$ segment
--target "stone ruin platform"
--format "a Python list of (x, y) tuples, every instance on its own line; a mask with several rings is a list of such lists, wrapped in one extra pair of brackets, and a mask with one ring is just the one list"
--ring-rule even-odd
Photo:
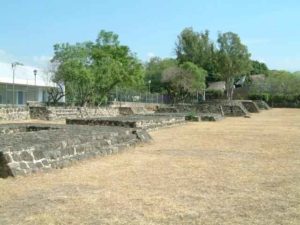
[(249, 116), (249, 112), (246, 108), (242, 103), (241, 101), (234, 101), (220, 100), (216, 100), (214, 101), (208, 101), (201, 103), (197, 106), (196, 110), (203, 113), (211, 113), (220, 114), (226, 117), (240, 117)]
[(248, 112), (253, 113), (259, 113), (260, 111), (259, 107), (258, 106), (254, 101), (248, 100), (240, 100), (240, 101), (245, 108), (246, 108)]
[(258, 106), (260, 110), (268, 110), (272, 108), (264, 101), (262, 100), (255, 100), (252, 102), (255, 102), (257, 106)]
[[(169, 113), (165, 112), (167, 113), (155, 113), (154, 115), (158, 116), (162, 116), (179, 117), (184, 117), (186, 121), (218, 121), (224, 119), (224, 118), (221, 114), (207, 113), (197, 113), (192, 115), (187, 112), (183, 113), (175, 113), (173, 112)], [(172, 109), (171, 110), (172, 112)]]
[(91, 118), (84, 118), (70, 119), (66, 119), (66, 123), (70, 125), (88, 125), (112, 126), (132, 128), (139, 128), (147, 130), (151, 130), (163, 127), (179, 124), (185, 123), (185, 119), (183, 115), (176, 115), (169, 114), (161, 115), (149, 114), (144, 115), (135, 115), (121, 116), (113, 117)]
[(0, 144), (0, 177), (4, 178), (10, 176), (27, 175), (35, 172), (48, 170), (52, 168), (62, 168), (71, 164), (72, 162), (96, 156), (103, 156), (117, 153), (125, 148), (138, 143), (150, 141), (151, 138), (146, 130), (126, 127), (88, 126), (74, 125), (14, 124), (12, 124), (8, 125), (0, 125), (0, 137), (2, 141)]
[[(171, 106), (160, 107), (155, 113), (173, 113), (171, 114), (180, 113), (184, 113), (187, 115), (190, 113), (197, 115), (204, 115), (203, 118), (211, 118), (216, 117), (212, 115), (219, 115), (215, 118), (222, 118), (223, 116), (228, 117), (249, 117), (251, 113), (259, 113), (261, 109), (269, 109), (267, 103), (263, 102), (256, 102), (249, 100), (234, 100), (230, 101), (226, 100), (214, 100), (210, 101), (206, 101), (198, 104), (190, 105), (192, 104), (186, 104)], [(205, 116), (206, 113), (209, 116)]]

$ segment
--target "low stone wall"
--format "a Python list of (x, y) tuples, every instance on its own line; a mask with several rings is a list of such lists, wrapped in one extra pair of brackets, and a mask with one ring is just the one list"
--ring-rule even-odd
[(223, 116), (224, 116), (224, 114), (223, 109), (221, 104), (219, 104), (211, 102), (207, 102), (203, 103), (196, 105), (196, 111), (202, 113), (208, 113), (219, 114)]
[(259, 111), (260, 111), (258, 106), (254, 101), (248, 100), (241, 100), (242, 105), (246, 108), (248, 112), (253, 113), (259, 113)]
[(52, 125), (48, 126), (42, 125), (4, 125), (0, 126), (0, 138), (6, 142), (0, 142), (0, 177), (26, 175), (35, 172), (47, 170), (54, 168), (62, 168), (67, 166), (76, 161), (99, 155), (103, 156), (117, 153), (126, 147), (136, 144), (136, 143), (149, 141), (151, 138), (145, 130), (128, 128), (114, 127), (67, 125)]
[(2, 107), (4, 108), (0, 108), (0, 121), (5, 121), (22, 120), (26, 120), (30, 118), (30, 116), (29, 111), (27, 107)]
[(112, 107), (117, 107), (115, 108), (121, 107), (125, 107), (140, 108), (144, 108), (151, 111), (155, 111), (158, 107), (161, 107), (165, 105), (165, 104), (154, 103), (150, 103), (134, 102), (124, 102), (114, 101), (109, 105)]
[(30, 116), (32, 119), (53, 120), (62, 120), (68, 118), (87, 118), (108, 117), (116, 116), (120, 115), (119, 110), (118, 108), (106, 107), (97, 107), (93, 108), (83, 107), (70, 107), (66, 108), (62, 107), (40, 107), (36, 106), (38, 107), (30, 107)]
[(267, 110), (272, 109), (270, 107), (265, 101), (261, 100), (254, 100), (254, 101), (261, 111), (262, 110)]
[(49, 116), (51, 112), (49, 111), (47, 107), (43, 106), (30, 106), (29, 108), (30, 118), (33, 119), (45, 120), (49, 120)]
[(216, 100), (214, 101), (207, 101), (198, 105), (197, 106), (197, 110), (198, 112), (207, 113), (219, 114), (230, 117), (238, 117), (247, 116), (250, 114), (240, 101), (232, 100), (234, 101), (222, 100)]
[(67, 118), (66, 123), (70, 125), (72, 124), (79, 125), (91, 125), (96, 126), (94, 125), (103, 126), (116, 126), (120, 127), (139, 128), (150, 130), (162, 127), (170, 126), (172, 125), (185, 123), (185, 119), (184, 116), (161, 115), (160, 116), (150, 115), (132, 115), (134, 116), (115, 117), (105, 118), (83, 119), (68, 119)]
[(177, 105), (173, 107), (162, 107), (157, 110), (157, 112), (172, 113), (176, 112), (179, 113), (184, 113), (205, 114), (218, 114), (222, 116), (248, 116), (249, 113), (242, 103), (241, 101), (233, 100), (235, 101), (219, 100), (215, 100), (213, 101), (205, 101), (205, 102), (193, 105), (186, 104), (184, 105)]
[(162, 107), (158, 107), (156, 111), (154, 112), (157, 113), (179, 113), (179, 109), (175, 107), (168, 106), (164, 106)]

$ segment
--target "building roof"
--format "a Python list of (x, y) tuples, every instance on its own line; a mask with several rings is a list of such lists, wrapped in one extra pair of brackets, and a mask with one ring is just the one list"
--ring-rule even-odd
[[(35, 85), (43, 87), (50, 86), (56, 86), (51, 82), (50, 81), (50, 76), (42, 69), (30, 66), (16, 66), (15, 73), (15, 84), (31, 85)], [(5, 83), (12, 84), (13, 82), (13, 73), (11, 64), (9, 63), (0, 62), (0, 81), (1, 83)], [(35, 77), (33, 71), (37, 69), (36, 84), (35, 83)]]
[(208, 86), (207, 90), (217, 90), (224, 91), (226, 89), (225, 82), (226, 81), (220, 81), (216, 82), (212, 82), (208, 84)]

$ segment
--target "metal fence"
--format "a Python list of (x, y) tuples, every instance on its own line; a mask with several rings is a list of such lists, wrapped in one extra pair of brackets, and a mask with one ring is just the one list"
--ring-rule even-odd
[(110, 93), (108, 96), (108, 101), (110, 102), (114, 101), (125, 102), (135, 102), (152, 103), (163, 104), (167, 104), (171, 102), (171, 98), (167, 95), (165, 95), (157, 93), (137, 92), (130, 90), (131, 91), (125, 90), (115, 90), (114, 92), (110, 92)]

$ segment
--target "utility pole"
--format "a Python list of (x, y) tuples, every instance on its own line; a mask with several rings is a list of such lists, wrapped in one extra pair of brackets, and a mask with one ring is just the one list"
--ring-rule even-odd
[[(149, 103), (150, 101), (151, 93), (150, 86), (151, 84), (151, 80), (148, 81), (149, 88), (148, 86), (149, 96)], [(146, 102), (147, 102), (147, 101), (146, 100)]]
[(149, 87), (148, 89), (149, 91), (149, 95), (151, 93), (150, 89), (151, 81), (150, 79), (148, 82)]
[(35, 79), (35, 101), (38, 101), (38, 92), (36, 86), (36, 80), (37, 72), (38, 72), (35, 68), (33, 71)]
[(15, 105), (15, 71), (17, 66), (22, 66), (23, 64), (18, 62), (14, 62), (11, 64), (13, 75), (13, 97), (12, 102), (13, 100), (12, 104), (13, 102), (13, 108)]

